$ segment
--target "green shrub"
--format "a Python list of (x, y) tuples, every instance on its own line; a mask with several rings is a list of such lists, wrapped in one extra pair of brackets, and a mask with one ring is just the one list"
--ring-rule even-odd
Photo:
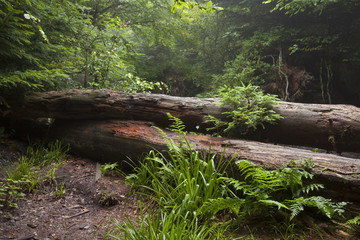
[(274, 124), (282, 117), (269, 107), (276, 104), (278, 100), (275, 95), (264, 94), (261, 89), (257, 86), (249, 84), (245, 86), (243, 83), (243, 86), (230, 87), (226, 86), (220, 88), (218, 96), (221, 98), (221, 105), (230, 106), (233, 110), (222, 113), (225, 115), (225, 119), (219, 119), (209, 115), (209, 121), (216, 125), (212, 128), (207, 129), (210, 130), (219, 130), (224, 133), (233, 135), (238, 134), (245, 134), (252, 130), (256, 130), (260, 126), (265, 129), (265, 124)]
[(242, 54), (237, 56), (234, 60), (226, 62), (223, 70), (223, 74), (219, 75), (213, 75), (213, 89), (222, 86), (226, 85), (232, 88), (239, 85), (253, 83), (251, 84), (262, 85), (266, 82), (274, 80), (277, 73), (277, 67), (264, 61), (259, 61), (258, 55), (254, 56), (250, 56), (247, 54), (242, 53)]

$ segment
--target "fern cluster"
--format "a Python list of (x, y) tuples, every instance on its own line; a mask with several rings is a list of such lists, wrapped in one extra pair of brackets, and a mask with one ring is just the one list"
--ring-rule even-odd
[(227, 189), (222, 178), (226, 174), (222, 169), (227, 167), (222, 164), (222, 157), (216, 160), (216, 155), (210, 153), (206, 154), (193, 150), (191, 145), (184, 135), (184, 125), (180, 119), (168, 114), (169, 118), (173, 122), (170, 127), (172, 131), (179, 134), (179, 144), (176, 144), (173, 139), (160, 129), (159, 130), (168, 144), (168, 151), (164, 153), (154, 150), (149, 152), (140, 163), (140, 167), (135, 169), (135, 173), (127, 176), (127, 183), (148, 193), (158, 202), (160, 206), (182, 212), (182, 217), (189, 218), (197, 217), (199, 208), (207, 201), (215, 198), (224, 197), (227, 193)]
[(136, 173), (127, 176), (127, 182), (151, 194), (162, 207), (183, 210), (183, 216), (194, 216), (199, 213), (203, 215), (210, 215), (226, 209), (230, 210), (241, 216), (272, 214), (279, 210), (289, 212), (288, 218), (292, 219), (307, 208), (316, 208), (321, 213), (330, 218), (343, 212), (344, 202), (336, 203), (321, 196), (312, 196), (312, 192), (323, 188), (322, 184), (311, 183), (313, 176), (311, 169), (314, 165), (311, 159), (294, 160), (276, 170), (266, 170), (247, 160), (241, 160), (236, 162), (242, 176), (241, 180), (227, 177), (219, 165), (215, 165), (215, 155), (208, 154), (205, 158), (198, 151), (194, 151), (185, 136), (184, 125), (180, 119), (168, 114), (169, 119), (173, 122), (170, 127), (172, 131), (179, 134), (179, 144), (159, 129), (168, 144), (168, 150), (166, 154), (153, 150), (143, 160), (140, 167), (136, 168)]
[[(290, 211), (290, 221), (306, 208), (315, 208), (330, 219), (336, 214), (341, 214), (346, 203), (345, 202), (335, 203), (321, 196), (309, 196), (310, 192), (323, 188), (321, 184), (308, 183), (304, 180), (311, 180), (314, 176), (303, 168), (293, 166), (294, 162), (289, 163), (278, 170), (266, 170), (247, 160), (242, 160), (237, 162), (237, 164), (244, 180), (238, 180), (231, 178), (227, 178), (223, 177), (223, 179), (233, 190), (231, 197), (223, 198), (213, 199), (204, 204), (201, 212), (209, 212), (216, 213), (222, 210), (228, 209), (233, 211), (241, 216), (262, 215), (266, 213), (272, 214), (278, 210)], [(309, 158), (303, 161), (309, 163)]]
[[(168, 114), (169, 118), (173, 122), (170, 127), (172, 131), (178, 134), (178, 144), (162, 130), (158, 129), (168, 144), (168, 151), (164, 153), (153, 150), (140, 162), (140, 166), (135, 169), (135, 173), (127, 176), (126, 182), (152, 198), (159, 204), (154, 214), (142, 216), (138, 223), (134, 225), (129, 221), (125, 223), (115, 223), (114, 227), (109, 236), (117, 236), (124, 235), (128, 239), (229, 239), (222, 234), (228, 231), (230, 221), (213, 224), (213, 216), (220, 211), (227, 210), (236, 214), (240, 222), (245, 217), (251, 216), (265, 218), (271, 216), (280, 211), (287, 220), (292, 220), (307, 208), (314, 208), (329, 218), (343, 212), (344, 202), (334, 203), (329, 199), (319, 196), (309, 195), (314, 191), (324, 187), (320, 184), (311, 183), (312, 178), (311, 169), (314, 165), (311, 159), (292, 161), (277, 170), (266, 170), (247, 160), (241, 160), (236, 162), (242, 176), (241, 180), (228, 177), (224, 170), (229, 166), (223, 164), (221, 156), (219, 161), (215, 161), (216, 156), (211, 154), (203, 154), (192, 149), (191, 145), (187, 139), (184, 131), (185, 127), (180, 119)], [(293, 228), (296, 223), (292, 223), (287, 228)]]

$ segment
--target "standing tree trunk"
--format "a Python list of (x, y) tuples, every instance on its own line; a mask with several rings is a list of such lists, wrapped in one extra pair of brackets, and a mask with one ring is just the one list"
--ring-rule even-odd
[(87, 88), (88, 84), (88, 57), (89, 49), (87, 46), (86, 48), (85, 51), (86, 49), (85, 64), (84, 79), (84, 85), (83, 83), (84, 88)]

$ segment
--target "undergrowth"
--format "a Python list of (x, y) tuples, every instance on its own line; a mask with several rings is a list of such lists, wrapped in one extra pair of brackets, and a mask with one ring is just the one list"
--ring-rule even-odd
[(352, 236), (353, 235), (354, 235), (358, 237), (360, 237), (360, 215), (359, 215), (355, 217), (351, 219), (350, 219), (345, 223), (349, 225), (350, 225), (351, 229)]
[(334, 203), (329, 199), (319, 196), (311, 195), (313, 191), (323, 188), (324, 185), (307, 182), (313, 178), (312, 174), (303, 168), (295, 166), (296, 162), (301, 162), (307, 166), (311, 165), (311, 159), (306, 159), (299, 161), (293, 161), (277, 170), (266, 170), (247, 160), (241, 160), (236, 163), (244, 180), (239, 180), (231, 178), (222, 178), (233, 189), (231, 197), (223, 198), (213, 199), (205, 203), (200, 212), (211, 212), (215, 214), (220, 211), (226, 209), (235, 212), (237, 216), (244, 218), (252, 216), (260, 215), (264, 217), (269, 216), (273, 216), (278, 211), (284, 211), (289, 213), (287, 220), (291, 220), (302, 212), (307, 208), (312, 208), (329, 218), (340, 215), (344, 212), (343, 207), (348, 203), (344, 202)]
[[(170, 115), (173, 131), (179, 135), (176, 141), (159, 129), (168, 145), (168, 151), (164, 152), (153, 150), (149, 152), (135, 169), (134, 173), (126, 176), (126, 182), (139, 192), (155, 200), (157, 204), (156, 207), (144, 212), (139, 202), (140, 218), (133, 222), (130, 218), (123, 224), (113, 219), (104, 238), (125, 239), (228, 239), (234, 236), (236, 230), (232, 226), (238, 226), (251, 218), (257, 219), (263, 222), (270, 221), (267, 225), (273, 226), (274, 230), (285, 239), (291, 239), (298, 236), (295, 232), (296, 224), (294, 220), (303, 212), (309, 210), (331, 218), (343, 213), (344, 202), (336, 203), (321, 196), (314, 195), (315, 191), (324, 187), (320, 184), (312, 183), (313, 175), (311, 171), (313, 164), (310, 159), (292, 161), (277, 170), (266, 170), (247, 160), (235, 161), (243, 178), (237, 179), (229, 177), (225, 171), (233, 160), (224, 161), (224, 152), (221, 157), (210, 153), (204, 154), (194, 150), (183, 131), (184, 126), (181, 120)], [(280, 224), (274, 216), (281, 215)]]
[[(64, 146), (58, 140), (53, 143), (50, 143), (46, 146), (40, 143), (36, 143), (30, 144), (25, 155), (20, 155), (18, 161), (11, 165), (12, 166), (2, 167), (0, 170), (3, 177), (0, 181), (0, 211), (9, 208), (17, 207), (17, 202), (25, 197), (27, 194), (40, 189), (41, 182), (47, 181), (54, 184), (58, 187), (55, 178), (55, 174), (56, 170), (60, 165), (69, 150), (68, 146)], [(63, 192), (64, 186), (60, 186)]]
[(175, 207), (169, 211), (162, 208), (155, 213), (150, 213), (145, 215), (140, 202), (139, 205), (140, 217), (134, 221), (128, 218), (126, 222), (122, 223), (114, 219), (110, 224), (111, 227), (104, 237), (105, 238), (117, 239), (150, 240), (158, 240), (162, 239), (171, 240), (206, 240), (218, 239), (216, 240), (228, 239), (225, 234), (226, 228), (214, 226), (216, 225), (211, 226), (201, 223), (198, 218), (189, 219), (183, 216), (181, 210)]
[(167, 141), (169, 150), (164, 153), (154, 150), (150, 151), (136, 169), (134, 174), (128, 175), (126, 179), (128, 184), (137, 188), (140, 192), (149, 194), (160, 206), (166, 209), (172, 209), (174, 208), (187, 218), (191, 219), (197, 217), (198, 211), (205, 201), (212, 199), (227, 196), (228, 191), (222, 178), (226, 175), (224, 170), (227, 166), (223, 160), (223, 155), (216, 159), (216, 155), (211, 153), (203, 154), (198, 151), (193, 150), (191, 145), (187, 139), (181, 135), (180, 131), (176, 132), (180, 134), (179, 142), (179, 146), (169, 137), (163, 132), (164, 137)]

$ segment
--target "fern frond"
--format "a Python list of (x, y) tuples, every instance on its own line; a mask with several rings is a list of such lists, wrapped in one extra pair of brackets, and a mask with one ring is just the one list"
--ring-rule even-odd
[(359, 215), (354, 218), (350, 219), (345, 223), (347, 224), (351, 224), (360, 225), (360, 215)]
[(239, 170), (242, 174), (243, 175), (247, 176), (253, 173), (258, 167), (258, 166), (251, 162), (247, 160), (238, 160), (240, 161), (236, 161), (236, 165), (238, 166)]
[(305, 209), (304, 206), (303, 202), (304, 198), (303, 197), (293, 200), (286, 200), (285, 203), (289, 205), (289, 209), (291, 213), (290, 220), (291, 220), (295, 217)]
[(313, 197), (305, 198), (302, 197), (300, 198), (288, 201), (286, 202), (292, 205), (290, 205), (291, 215), (291, 219), (294, 217), (299, 213), (304, 210), (304, 207), (313, 207), (318, 209), (319, 211), (330, 219), (336, 214), (340, 215), (344, 212), (343, 207), (348, 203), (344, 202), (334, 203), (330, 200), (332, 199), (327, 199), (321, 196), (311, 196)]
[(278, 207), (278, 209), (284, 208), (289, 210), (289, 208), (284, 204), (280, 202), (273, 200), (259, 200), (259, 202), (265, 204), (263, 205), (276, 206)]
[(307, 199), (304, 200), (306, 200), (304, 203), (305, 205), (314, 207), (318, 208), (321, 212), (329, 218), (332, 218), (335, 212), (335, 210), (333, 207), (330, 199), (326, 199), (323, 197), (319, 196), (315, 196)]
[(206, 212), (210, 212), (214, 214), (222, 210), (228, 209), (233, 211), (237, 214), (239, 213), (241, 206), (245, 203), (245, 199), (226, 197), (228, 198), (224, 198), (212, 199), (204, 203), (200, 210), (201, 213), (205, 214)]
[(231, 178), (225, 177), (223, 177), (219, 178), (229, 185), (231, 185), (236, 191), (238, 190), (242, 190), (245, 183), (241, 181)]
[(171, 113), (167, 112), (167, 115), (170, 121), (172, 122), (170, 126), (170, 131), (180, 134), (186, 134), (186, 132), (184, 130), (186, 126), (185, 125), (182, 120), (172, 115)]
[(303, 193), (309, 194), (308, 193), (316, 190), (316, 191), (320, 189), (323, 189), (324, 187), (324, 185), (322, 184), (310, 184), (308, 185), (303, 187), (300, 191)]
[[(283, 185), (290, 189), (293, 196), (294, 197), (298, 197), (299, 195), (302, 191), (301, 191), (304, 186), (303, 185), (303, 179), (312, 179), (313, 175), (305, 170), (300, 168), (294, 167), (286, 167), (281, 170), (280, 175), (281, 180), (283, 181)], [(317, 186), (313, 186), (311, 187), (315, 187)]]
[(280, 190), (284, 188), (282, 182), (280, 177), (279, 179), (279, 172), (277, 171), (268, 171), (262, 168), (247, 160), (241, 160), (236, 162), (242, 175), (244, 176), (245, 180), (251, 180), (251, 184), (252, 186), (257, 188), (262, 189), (265, 191), (271, 192)]

